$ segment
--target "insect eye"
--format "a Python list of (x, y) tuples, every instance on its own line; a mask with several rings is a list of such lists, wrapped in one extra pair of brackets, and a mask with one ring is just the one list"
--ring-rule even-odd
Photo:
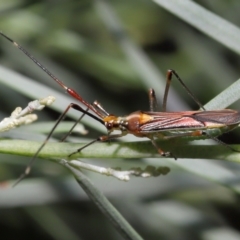
[(109, 122), (106, 123), (106, 127), (109, 131), (110, 130), (113, 128), (113, 124)]

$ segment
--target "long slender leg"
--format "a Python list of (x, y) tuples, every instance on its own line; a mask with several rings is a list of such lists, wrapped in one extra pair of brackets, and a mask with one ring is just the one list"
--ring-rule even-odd
[(211, 139), (224, 146), (235, 152), (240, 152), (239, 150), (235, 149), (227, 144), (223, 142), (216, 137), (214, 137), (206, 133), (206, 131), (202, 130), (196, 130), (196, 131), (189, 133), (184, 133), (178, 134), (174, 136), (165, 136), (164, 139), (167, 140), (174, 138), (181, 137), (186, 137), (197, 136), (195, 137), (200, 136), (207, 135), (208, 138)]
[(83, 113), (84, 114), (80, 117), (82, 118), (85, 114), (90, 116), (98, 121), (103, 124), (105, 123), (99, 118), (85, 110), (80, 106), (74, 103), (72, 103), (68, 105), (68, 106), (65, 110), (60, 116), (56, 122), (54, 126), (48, 135), (45, 140), (33, 156), (29, 162), (24, 172), (20, 176), (13, 186), (15, 186), (25, 177), (30, 173), (31, 169), (31, 168), (37, 157), (40, 152), (44, 147), (45, 146), (52, 135), (54, 131), (59, 124), (64, 118), (68, 111), (72, 108), (79, 111)]
[(162, 111), (165, 112), (166, 112), (167, 99), (168, 95), (171, 82), (172, 78), (172, 72), (171, 74), (170, 70), (167, 71), (166, 84), (164, 94), (164, 96), (162, 106)]
[(157, 111), (157, 107), (158, 107), (157, 101), (154, 89), (149, 89), (148, 93), (149, 101), (150, 111), (154, 112)]
[[(95, 139), (82, 147), (78, 149), (74, 152), (67, 156), (69, 157), (77, 153), (82, 151), (85, 148), (89, 146), (98, 141), (102, 142), (117, 138), (121, 137), (127, 134), (128, 133), (122, 132), (121, 134), (109, 135), (101, 136), (96, 139)], [(94, 101), (93, 105), (96, 109), (101, 111), (101, 112), (105, 114), (103, 115), (109, 116), (109, 113), (103, 108), (99, 102), (95, 101)]]
[[(196, 136), (200, 136), (205, 134), (205, 132), (201, 130), (198, 130), (194, 131), (190, 133), (182, 133), (171, 136), (165, 136), (161, 139), (167, 140), (174, 139), (172, 138), (187, 137)], [(177, 159), (176, 155), (175, 157), (171, 152), (166, 152), (161, 149), (157, 144), (154, 139), (150, 139), (152, 143), (158, 151), (161, 156), (166, 157), (173, 157), (176, 161)]]
[(122, 132), (121, 134), (109, 135), (107, 135), (101, 136), (94, 140), (88, 143), (82, 147), (78, 149), (76, 149), (78, 150), (74, 152), (67, 156), (70, 157), (75, 154), (80, 152), (85, 148), (91, 145), (96, 142), (103, 142), (113, 139), (119, 138), (127, 134), (126, 132)]
[[(67, 137), (71, 134), (73, 130), (76, 126), (82, 119), (85, 115), (85, 113), (83, 113), (80, 117), (74, 124), (67, 134), (61, 139), (61, 142), (65, 141)], [(101, 105), (101, 104), (96, 101), (94, 101), (92, 105), (98, 110), (99, 110), (104, 114), (103, 117), (104, 115), (108, 116), (109, 114)], [(85, 112), (89, 111), (89, 106), (85, 111), (87, 111)]]
[(216, 137), (213, 137), (208, 134), (205, 133), (209, 138), (215, 141), (225, 147), (226, 147), (235, 152), (238, 152), (239, 154), (240, 151), (232, 147), (226, 143), (221, 141), (221, 140)]
[(201, 109), (205, 110), (204, 106), (201, 103), (197, 98), (184, 83), (177, 73), (173, 70), (171, 69), (167, 71), (166, 85), (164, 95), (162, 107), (162, 111), (165, 112), (166, 112), (167, 99), (171, 82), (172, 80), (172, 75), (174, 75), (180, 83), (182, 86), (187, 92), (190, 96), (198, 105)]
[[(82, 119), (85, 115), (85, 114), (84, 112), (76, 122), (75, 120), (75, 122), (71, 128), (64, 136), (60, 141), (60, 142), (64, 142), (67, 138), (70, 134), (71, 136), (71, 134), (73, 130), (76, 126)], [(90, 109), (88, 108), (84, 111), (88, 111)]]
[(150, 139), (155, 148), (157, 149), (159, 154), (163, 157), (172, 157), (176, 160), (178, 159), (170, 152), (166, 152), (161, 149), (154, 140), (155, 139)]

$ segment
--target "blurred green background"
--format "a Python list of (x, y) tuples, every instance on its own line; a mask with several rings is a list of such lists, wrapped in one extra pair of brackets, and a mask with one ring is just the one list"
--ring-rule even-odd
[[(197, 30), (151, 1), (145, 0), (125, 0), (99, 1), (73, 0), (48, 1), (0, 0), (0, 29), (6, 34), (22, 45), (68, 86), (73, 88), (85, 99), (90, 102), (98, 100), (108, 112), (118, 115), (123, 115), (138, 110), (149, 110), (147, 91), (150, 87), (154, 87), (157, 93), (159, 105), (161, 105), (165, 74), (168, 68), (176, 70), (186, 84), (200, 100), (204, 104), (239, 78), (240, 60), (239, 55)], [(87, 173), (100, 190), (104, 193), (144, 239), (202, 239), (206, 240), (221, 239), (239, 239), (239, 198), (237, 188), (239, 181), (239, 169), (238, 164), (195, 160), (194, 167), (191, 167), (191, 160), (180, 160), (175, 164), (172, 160), (156, 159), (146, 163), (172, 166), (171, 174), (154, 179), (133, 179), (127, 183), (103, 176)], [(33, 173), (16, 188), (8, 190), (4, 189), (0, 190), (0, 230), (2, 239), (122, 239), (93, 203), (81, 192), (68, 172), (56, 164), (40, 160), (34, 167)], [(51, 88), (64, 93), (60, 87), (8, 42), (1, 38), (0, 45), (0, 64), (47, 86), (51, 95)], [(8, 116), (16, 106), (26, 106), (30, 99), (39, 98), (38, 86), (30, 89), (25, 85), (26, 93), (19, 92), (15, 87), (19, 84), (10, 78), (12, 88), (2, 85), (0, 89), (1, 101), (0, 118)], [(222, 0), (214, 1), (199, 0), (195, 2), (237, 26), (240, 24), (240, 4), (238, 0), (226, 1)], [(1, 181), (17, 178), (27, 162), (25, 157), (6, 155), (1, 155), (0, 160), (1, 165), (0, 174)], [(189, 110), (199, 108), (189, 97), (176, 80), (171, 86), (175, 91), (169, 95), (168, 110)], [(130, 52), (128, 41), (144, 55), (138, 60), (145, 59), (156, 69), (159, 83), (143, 76), (141, 67), (126, 54)], [(94, 161), (97, 165), (130, 167), (146, 164), (145, 160), (120, 160), (116, 162), (102, 159)], [(33, 133), (27, 130), (3, 136), (7, 137), (42, 141), (45, 133), (42, 129)], [(39, 114), (39, 121), (52, 121), (51, 126), (63, 110), (67, 107), (67, 102), (59, 111), (46, 109)], [(120, 22), (124, 32), (114, 28), (114, 22), (103, 18), (108, 16), (103, 7), (106, 2)], [(220, 138), (228, 143), (239, 143), (239, 130)], [(89, 132), (87, 138), (99, 136), (98, 127), (87, 126)], [(240, 109), (236, 104), (230, 108)], [(181, 165), (189, 167), (187, 171)]]

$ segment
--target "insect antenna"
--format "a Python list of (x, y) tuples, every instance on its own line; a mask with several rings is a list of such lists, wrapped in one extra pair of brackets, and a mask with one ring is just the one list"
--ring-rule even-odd
[(74, 90), (68, 87), (53, 74), (42, 64), (33, 56), (24, 48), (16, 42), (4, 34), (5, 33), (0, 32), (0, 36), (1, 35), (6, 39), (9, 41), (16, 47), (20, 50), (29, 58), (40, 68), (48, 75), (59, 85), (64, 89), (66, 90), (69, 95), (78, 100), (88, 108), (91, 110), (101, 118), (105, 117), (102, 115), (100, 111), (96, 110), (95, 107), (86, 101)]
[[(73, 103), (69, 104), (67, 108), (65, 110), (60, 116), (43, 143), (42, 144), (31, 159), (24, 172), (18, 179), (14, 184), (13, 187), (17, 185), (20, 181), (30, 173), (31, 169), (32, 166), (40, 152), (44, 147), (52, 135), (54, 131), (59, 124), (63, 119), (69, 110), (72, 108), (83, 113), (70, 130), (69, 133), (66, 134), (62, 140), (63, 141), (69, 136), (76, 125), (84, 116), (85, 115), (87, 115), (104, 125), (104, 123), (103, 118), (109, 115), (102, 107), (98, 102), (94, 102), (93, 105), (84, 100), (76, 91), (68, 87), (54, 75), (42, 64), (24, 48), (20, 45), (4, 34), (4, 33), (0, 32), (0, 33), (3, 37), (9, 41), (20, 50), (29, 58), (41, 69), (55, 81), (59, 85), (64, 89), (66, 90), (68, 94), (79, 101), (87, 107), (86, 111), (80, 106), (77, 104)], [(93, 114), (88, 111), (90, 110), (96, 114), (96, 115)], [(90, 145), (91, 143), (87, 144)]]

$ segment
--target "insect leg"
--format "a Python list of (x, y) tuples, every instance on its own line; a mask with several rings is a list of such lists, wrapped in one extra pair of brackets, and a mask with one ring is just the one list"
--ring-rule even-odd
[[(190, 133), (182, 133), (171, 136), (166, 136), (162, 137), (162, 139), (167, 140), (169, 140), (175, 138), (184, 137), (199, 136), (204, 135), (204, 132), (200, 130), (195, 130), (197, 131), (194, 131)], [(152, 143), (158, 151), (161, 156), (166, 157), (173, 157), (176, 161), (177, 159), (176, 155), (175, 157), (171, 152), (165, 152), (160, 148), (159, 148), (157, 144), (154, 140), (150, 138), (150, 139)]]
[(157, 111), (158, 103), (157, 105), (157, 100), (154, 89), (149, 89), (148, 93), (149, 101), (150, 111), (154, 112)]
[(180, 83), (182, 86), (190, 96), (198, 105), (201, 109), (205, 110), (204, 106), (201, 103), (197, 98), (184, 83), (177, 73), (174, 70), (170, 69), (167, 71), (166, 84), (164, 95), (162, 107), (162, 111), (165, 112), (166, 112), (167, 99), (171, 82), (172, 80), (172, 75), (174, 75)]
[(229, 145), (223, 142), (216, 137), (212, 136), (208, 134), (207, 133), (206, 131), (202, 130), (196, 130), (196, 131), (189, 133), (185, 133), (177, 134), (174, 136), (164, 136), (163, 139), (168, 140), (173, 138), (182, 137), (186, 137), (190, 136), (188, 137), (201, 136), (206, 135), (207, 137), (207, 138), (211, 139), (224, 146), (235, 152), (240, 152), (239, 150), (235, 149)]
[[(101, 105), (101, 104), (96, 101), (94, 101), (92, 105), (96, 108), (97, 111), (101, 111), (103, 115), (108, 116), (109, 114)], [(71, 134), (76, 125), (81, 121), (85, 114), (84, 112), (80, 117), (74, 124), (70, 130), (61, 140), (61, 142), (65, 141), (67, 137)], [(84, 111), (89, 111), (89, 108), (88, 108)]]
[(234, 148), (222, 141), (216, 137), (211, 136), (205, 132), (204, 134), (206, 135), (211, 139), (215, 141), (225, 147), (226, 147), (235, 152), (238, 152), (239, 154), (240, 151)]
[[(71, 136), (71, 134), (73, 130), (76, 126), (82, 119), (85, 115), (85, 114), (84, 112), (76, 122), (75, 120), (75, 122), (71, 128), (64, 136), (60, 141), (60, 142), (64, 142), (67, 138), (70, 134)], [(84, 111), (88, 111), (90, 109), (88, 108)]]
[(102, 120), (94, 115), (90, 113), (86, 110), (85, 110), (77, 104), (72, 103), (68, 105), (68, 106), (65, 110), (60, 116), (52, 129), (48, 135), (45, 140), (30, 160), (24, 172), (20, 176), (16, 182), (14, 183), (13, 187), (15, 186), (24, 178), (30, 173), (31, 169), (32, 166), (41, 150), (42, 150), (47, 143), (56, 128), (63, 119), (69, 110), (72, 108), (79, 111), (83, 113), (81, 117), (79, 118), (82, 118), (85, 114), (88, 115), (103, 124), (104, 124)]
[(107, 135), (101, 136), (85, 145), (82, 147), (78, 149), (76, 149), (78, 150), (74, 152), (67, 156), (70, 157), (75, 154), (80, 152), (85, 148), (91, 145), (96, 142), (103, 142), (113, 139), (119, 138), (127, 134), (126, 132), (122, 132), (121, 134), (109, 135)]
[[(83, 117), (84, 117), (85, 113), (83, 113), (80, 117), (75, 123), (70, 130), (61, 140), (61, 141), (65, 141), (67, 137), (71, 134), (76, 125), (80, 122)], [(94, 101), (92, 105), (97, 109), (101, 111), (101, 112), (107, 116), (110, 114), (101, 106), (101, 104), (96, 101)], [(86, 145), (85, 144), (84, 148), (92, 144), (97, 141), (99, 140), (96, 139), (94, 140)], [(75, 152), (69, 155), (69, 156), (73, 155)], [(85, 110), (87, 111), (90, 109), (88, 108)]]
[(163, 157), (172, 157), (176, 160), (178, 159), (170, 152), (166, 152), (164, 151), (160, 148), (158, 146), (154, 140), (155, 139), (150, 139), (153, 145), (157, 150), (159, 154)]

